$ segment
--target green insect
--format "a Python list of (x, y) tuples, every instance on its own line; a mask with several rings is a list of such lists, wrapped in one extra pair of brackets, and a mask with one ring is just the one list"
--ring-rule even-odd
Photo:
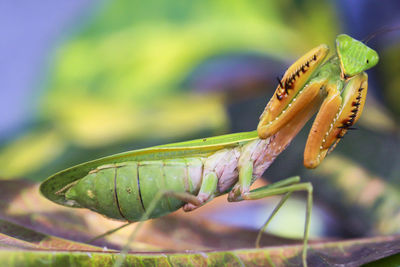
[(299, 177), (290, 178), (250, 191), (251, 184), (261, 176), (274, 160), (285, 148), (314, 113), (319, 109), (308, 138), (304, 154), (304, 165), (309, 168), (315, 168), (334, 147), (361, 115), (365, 101), (368, 86), (366, 70), (376, 65), (378, 61), (378, 54), (363, 43), (343, 34), (336, 38), (336, 53), (324, 62), (329, 52), (328, 46), (321, 45), (313, 49), (296, 61), (286, 72), (280, 81), (275, 93), (262, 114), (256, 131), (232, 134), (136, 150), (110, 156), (81, 164), (54, 174), (41, 184), (40, 190), (45, 197), (59, 204), (70, 207), (87, 208), (112, 218), (131, 222), (163, 216), (182, 207), (186, 211), (191, 211), (201, 206), (217, 196), (228, 193), (228, 201), (254, 200), (276, 195), (284, 195), (264, 225), (263, 230), (292, 192), (304, 191), (308, 192), (302, 261), (306, 265), (308, 235), (312, 203), (312, 185), (308, 183), (300, 183)]

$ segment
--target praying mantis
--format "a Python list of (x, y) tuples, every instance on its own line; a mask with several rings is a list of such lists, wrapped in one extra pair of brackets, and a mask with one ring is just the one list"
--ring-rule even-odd
[[(307, 191), (306, 215), (303, 241), (302, 264), (307, 267), (307, 246), (312, 205), (312, 186), (310, 182), (301, 183), (299, 177), (288, 178), (250, 191), (251, 184), (261, 176), (274, 160), (289, 144), (308, 120), (318, 111), (307, 140), (304, 152), (304, 165), (308, 168), (315, 168), (332, 151), (343, 136), (360, 118), (365, 102), (368, 84), (368, 77), (365, 71), (378, 63), (378, 54), (361, 42), (341, 33), (336, 39), (336, 51), (327, 59), (329, 52), (328, 46), (323, 44), (316, 47), (304, 55), (289, 67), (278, 83), (277, 89), (260, 117), (256, 131), (231, 134), (146, 148), (113, 155), (84, 163), (59, 172), (51, 176), (41, 184), (40, 191), (45, 197), (59, 204), (70, 207), (87, 208), (111, 218), (133, 222), (160, 217), (182, 208), (186, 211), (191, 211), (205, 204), (217, 196), (228, 193), (228, 201), (254, 200), (277, 195), (284, 195), (263, 226), (262, 231), (292, 193), (298, 191)], [(259, 245), (260, 233), (255, 244)]]

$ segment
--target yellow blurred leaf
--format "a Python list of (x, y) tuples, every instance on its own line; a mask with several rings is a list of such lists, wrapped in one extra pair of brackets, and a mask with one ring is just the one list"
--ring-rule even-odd
[(92, 147), (105, 145), (117, 142), (123, 140), (131, 140), (147, 138), (163, 138), (185, 136), (195, 133), (202, 130), (210, 130), (214, 132), (221, 131), (226, 128), (227, 117), (223, 106), (221, 97), (216, 95), (206, 95), (182, 94), (182, 95), (170, 97), (162, 99), (157, 99), (151, 103), (136, 105), (132, 103), (120, 103), (112, 102), (110, 103), (103, 99), (94, 98), (86, 99), (78, 99), (74, 101), (68, 101), (71, 99), (66, 98), (50, 111), (47, 112), (56, 119), (57, 128), (60, 130), (74, 142), (83, 147)]
[(58, 135), (56, 131), (40, 130), (31, 132), (8, 144), (0, 150), (0, 176), (7, 178), (11, 178), (18, 177), (25, 173), (34, 171), (46, 164), (50, 162), (61, 154), (65, 147), (65, 144), (62, 138)]

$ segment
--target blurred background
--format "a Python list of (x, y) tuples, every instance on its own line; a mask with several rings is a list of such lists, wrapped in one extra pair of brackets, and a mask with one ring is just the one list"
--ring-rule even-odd
[[(277, 86), (276, 77), (281, 75), (292, 62), (318, 44), (325, 43), (333, 47), (336, 35), (346, 33), (359, 40), (364, 40), (371, 34), (400, 25), (400, 2), (396, 0), (379, 1), (367, 0), (316, 1), (306, 0), (263, 1), (254, 2), (241, 0), (164, 1), (160, 0), (136, 1), (129, 0), (103, 1), (84, 0), (54, 1), (45, 0), (39, 4), (27, 1), (0, 1), (0, 12), (0, 174), (1, 179), (28, 179), (40, 182), (53, 173), (79, 163), (111, 154), (154, 145), (255, 129), (260, 114)], [(305, 170), (302, 155), (310, 125), (306, 127), (263, 176), (267, 181), (275, 181), (295, 175), (314, 184), (315, 200), (312, 232), (314, 237), (354, 237), (400, 232), (400, 104), (400, 29), (373, 38), (368, 45), (379, 52), (380, 63), (369, 72), (369, 91), (364, 113), (357, 125), (358, 130), (347, 134), (332, 154), (315, 170)], [(233, 205), (222, 207), (224, 212), (209, 213), (211, 219), (246, 227), (259, 228), (276, 199), (250, 209), (237, 210)], [(292, 237), (301, 237), (304, 218), (304, 196), (300, 193), (275, 220), (269, 231)], [(238, 212), (248, 212), (247, 216), (237, 216)]]

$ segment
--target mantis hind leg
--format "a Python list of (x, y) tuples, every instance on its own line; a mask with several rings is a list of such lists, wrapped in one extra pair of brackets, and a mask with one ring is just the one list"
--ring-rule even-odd
[(258, 247), (262, 233), (279, 210), (293, 192), (300, 191), (306, 191), (307, 195), (306, 214), (304, 232), (303, 245), (302, 258), (303, 266), (307, 266), (307, 247), (309, 236), (310, 221), (311, 217), (312, 203), (312, 191), (313, 189), (311, 183), (299, 183), (300, 180), (299, 177), (292, 177), (273, 184), (258, 188), (248, 192), (242, 192), (242, 194), (230, 199), (230, 201), (255, 200), (271, 196), (280, 195), (284, 195), (278, 204), (274, 209), (264, 224), (259, 233), (256, 242), (256, 246)]
[[(155, 196), (149, 205), (145, 212), (140, 219), (138, 224), (136, 228), (132, 232), (129, 236), (126, 243), (122, 249), (120, 254), (113, 266), (121, 266), (129, 249), (129, 245), (133, 242), (137, 235), (140, 229), (145, 221), (150, 218), (151, 213), (153, 212), (157, 205), (163, 197), (172, 197), (177, 199), (185, 203), (189, 203), (200, 206), (201, 202), (193, 195), (189, 193), (183, 192), (177, 192), (164, 190), (160, 190)], [(89, 239), (89, 243), (104, 237), (124, 228), (135, 222), (134, 221), (125, 223), (121, 226), (106, 232), (90, 240)]]
[[(164, 190), (160, 190), (155, 196), (149, 205), (145, 212), (140, 219), (140, 221), (137, 226), (128, 237), (127, 241), (113, 265), (118, 267), (122, 265), (129, 250), (129, 246), (134, 240), (141, 227), (142, 227), (145, 220), (149, 219), (152, 212), (153, 212), (157, 205), (163, 197), (173, 197), (186, 203), (190, 203), (194, 205), (201, 205), (200, 201), (193, 195), (189, 193), (183, 192), (177, 192)], [(122, 229), (124, 227), (129, 225), (134, 222), (129, 222), (122, 226), (108, 232), (100, 236), (101, 237), (106, 236), (109, 232), (113, 233), (118, 230)]]

